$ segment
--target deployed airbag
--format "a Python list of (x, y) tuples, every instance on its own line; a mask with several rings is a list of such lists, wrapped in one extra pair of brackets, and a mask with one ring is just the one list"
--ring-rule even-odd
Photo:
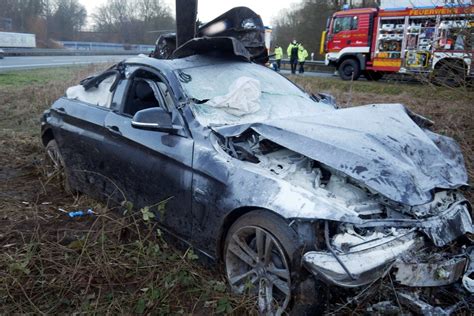
[(223, 96), (218, 96), (211, 99), (204, 104), (214, 107), (223, 109), (228, 113), (237, 116), (241, 116), (257, 112), (260, 108), (260, 104), (261, 90), (260, 83), (258, 80), (248, 77), (240, 77), (232, 83), (227, 94)]
[(77, 100), (91, 104), (100, 106), (109, 107), (112, 95), (111, 88), (117, 76), (113, 75), (100, 82), (100, 84), (96, 87), (91, 87), (87, 91), (83, 85), (79, 85), (73, 86), (68, 88), (66, 92), (66, 98), (71, 99)]

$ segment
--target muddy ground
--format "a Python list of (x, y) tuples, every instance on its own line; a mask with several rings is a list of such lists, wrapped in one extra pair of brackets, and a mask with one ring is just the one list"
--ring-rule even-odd
[[(87, 197), (66, 192), (63, 187), (60, 174), (52, 170), (46, 162), (39, 136), (39, 119), (42, 112), (71, 85), (98, 69), (92, 67), (64, 68), (29, 71), (0, 75), (0, 307), (0, 314), (23, 313), (60, 313), (87, 312), (103, 314), (184, 313), (206, 314), (213, 313), (254, 313), (254, 308), (249, 297), (239, 297), (229, 294), (219, 268), (210, 268), (197, 263), (197, 255), (190, 249), (176, 249), (165, 241), (160, 230), (151, 222), (144, 222), (140, 213), (120, 215), (126, 209), (112, 210)], [(310, 92), (323, 91), (333, 93), (342, 106), (380, 102), (405, 103), (411, 110), (435, 120), (435, 131), (454, 137), (462, 145), (471, 181), (474, 177), (474, 92), (467, 89), (442, 89), (428, 86), (388, 83), (358, 82), (351, 84), (334, 79), (290, 77)], [(397, 287), (387, 278), (364, 289), (356, 300), (348, 300), (328, 290), (324, 295), (329, 312), (337, 314), (364, 314), (372, 302), (391, 301), (397, 312)], [(93, 208), (96, 215), (80, 218), (69, 218), (65, 211)], [(459, 299), (466, 300), (451, 293), (443, 293), (444, 300), (449, 304)], [(466, 193), (472, 202), (473, 192)]]

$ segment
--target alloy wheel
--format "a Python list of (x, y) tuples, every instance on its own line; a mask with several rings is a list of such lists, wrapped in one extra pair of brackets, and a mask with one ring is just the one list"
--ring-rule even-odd
[(227, 277), (234, 292), (239, 293), (249, 293), (256, 296), (258, 309), (261, 314), (270, 315), (281, 315), (289, 303), (291, 296), (291, 282), (289, 266), (283, 248), (275, 237), (267, 231), (259, 227), (251, 226), (245, 226), (236, 231), (230, 238), (227, 244), (225, 258)]

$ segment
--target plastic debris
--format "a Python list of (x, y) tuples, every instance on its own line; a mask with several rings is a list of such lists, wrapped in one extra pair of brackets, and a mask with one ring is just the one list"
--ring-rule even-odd
[(87, 215), (91, 215), (95, 214), (92, 209), (88, 209), (87, 211), (80, 210), (76, 211), (72, 211), (67, 213), (69, 217), (73, 218), (76, 217), (81, 217)]

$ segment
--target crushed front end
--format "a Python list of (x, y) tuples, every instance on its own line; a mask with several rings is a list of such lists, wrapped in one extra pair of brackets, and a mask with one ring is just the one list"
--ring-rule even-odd
[(306, 191), (307, 202), (295, 197), (293, 207), (297, 209), (302, 205), (325, 205), (329, 208), (325, 214), (320, 211), (311, 218), (310, 213), (299, 211), (293, 219), (290, 213), (283, 213), (289, 218), (291, 226), (297, 230), (305, 246), (302, 264), (315, 278), (335, 288), (346, 288), (356, 296), (365, 289), (380, 280), (390, 280), (391, 285), (405, 289), (397, 293), (397, 302), (414, 312), (423, 314), (435, 312), (450, 313), (449, 305), (454, 312), (459, 302), (449, 301), (447, 305), (435, 306), (431, 300), (426, 300), (420, 292), (453, 286), (460, 293), (458, 297), (473, 296), (474, 261), (472, 208), (459, 189), (436, 189), (432, 199), (428, 203), (412, 206), (394, 201), (371, 189), (340, 171), (306, 156), (288, 149), (256, 133), (246, 132), (236, 137), (224, 138), (220, 145), (229, 155), (243, 161), (247, 166), (257, 166), (263, 175), (276, 178)]
[(303, 257), (303, 265), (317, 278), (331, 285), (348, 288), (360, 288), (370, 285), (387, 276), (391, 283), (403, 288), (397, 295), (398, 303), (417, 313), (424, 314), (436, 312), (449, 315), (458, 308), (461, 302), (452, 303), (449, 308), (442, 308), (428, 303), (419, 295), (426, 289), (432, 293), (433, 288), (455, 285), (450, 291), (457, 291), (460, 296), (473, 294), (474, 258), (473, 235), (474, 229), (471, 216), (471, 205), (458, 191), (439, 191), (432, 202), (422, 206), (394, 209), (393, 206), (380, 204), (381, 208), (380, 212), (374, 212), (366, 217), (361, 224), (350, 224), (325, 221), (324, 228), (324, 242), (318, 249), (306, 252)]

